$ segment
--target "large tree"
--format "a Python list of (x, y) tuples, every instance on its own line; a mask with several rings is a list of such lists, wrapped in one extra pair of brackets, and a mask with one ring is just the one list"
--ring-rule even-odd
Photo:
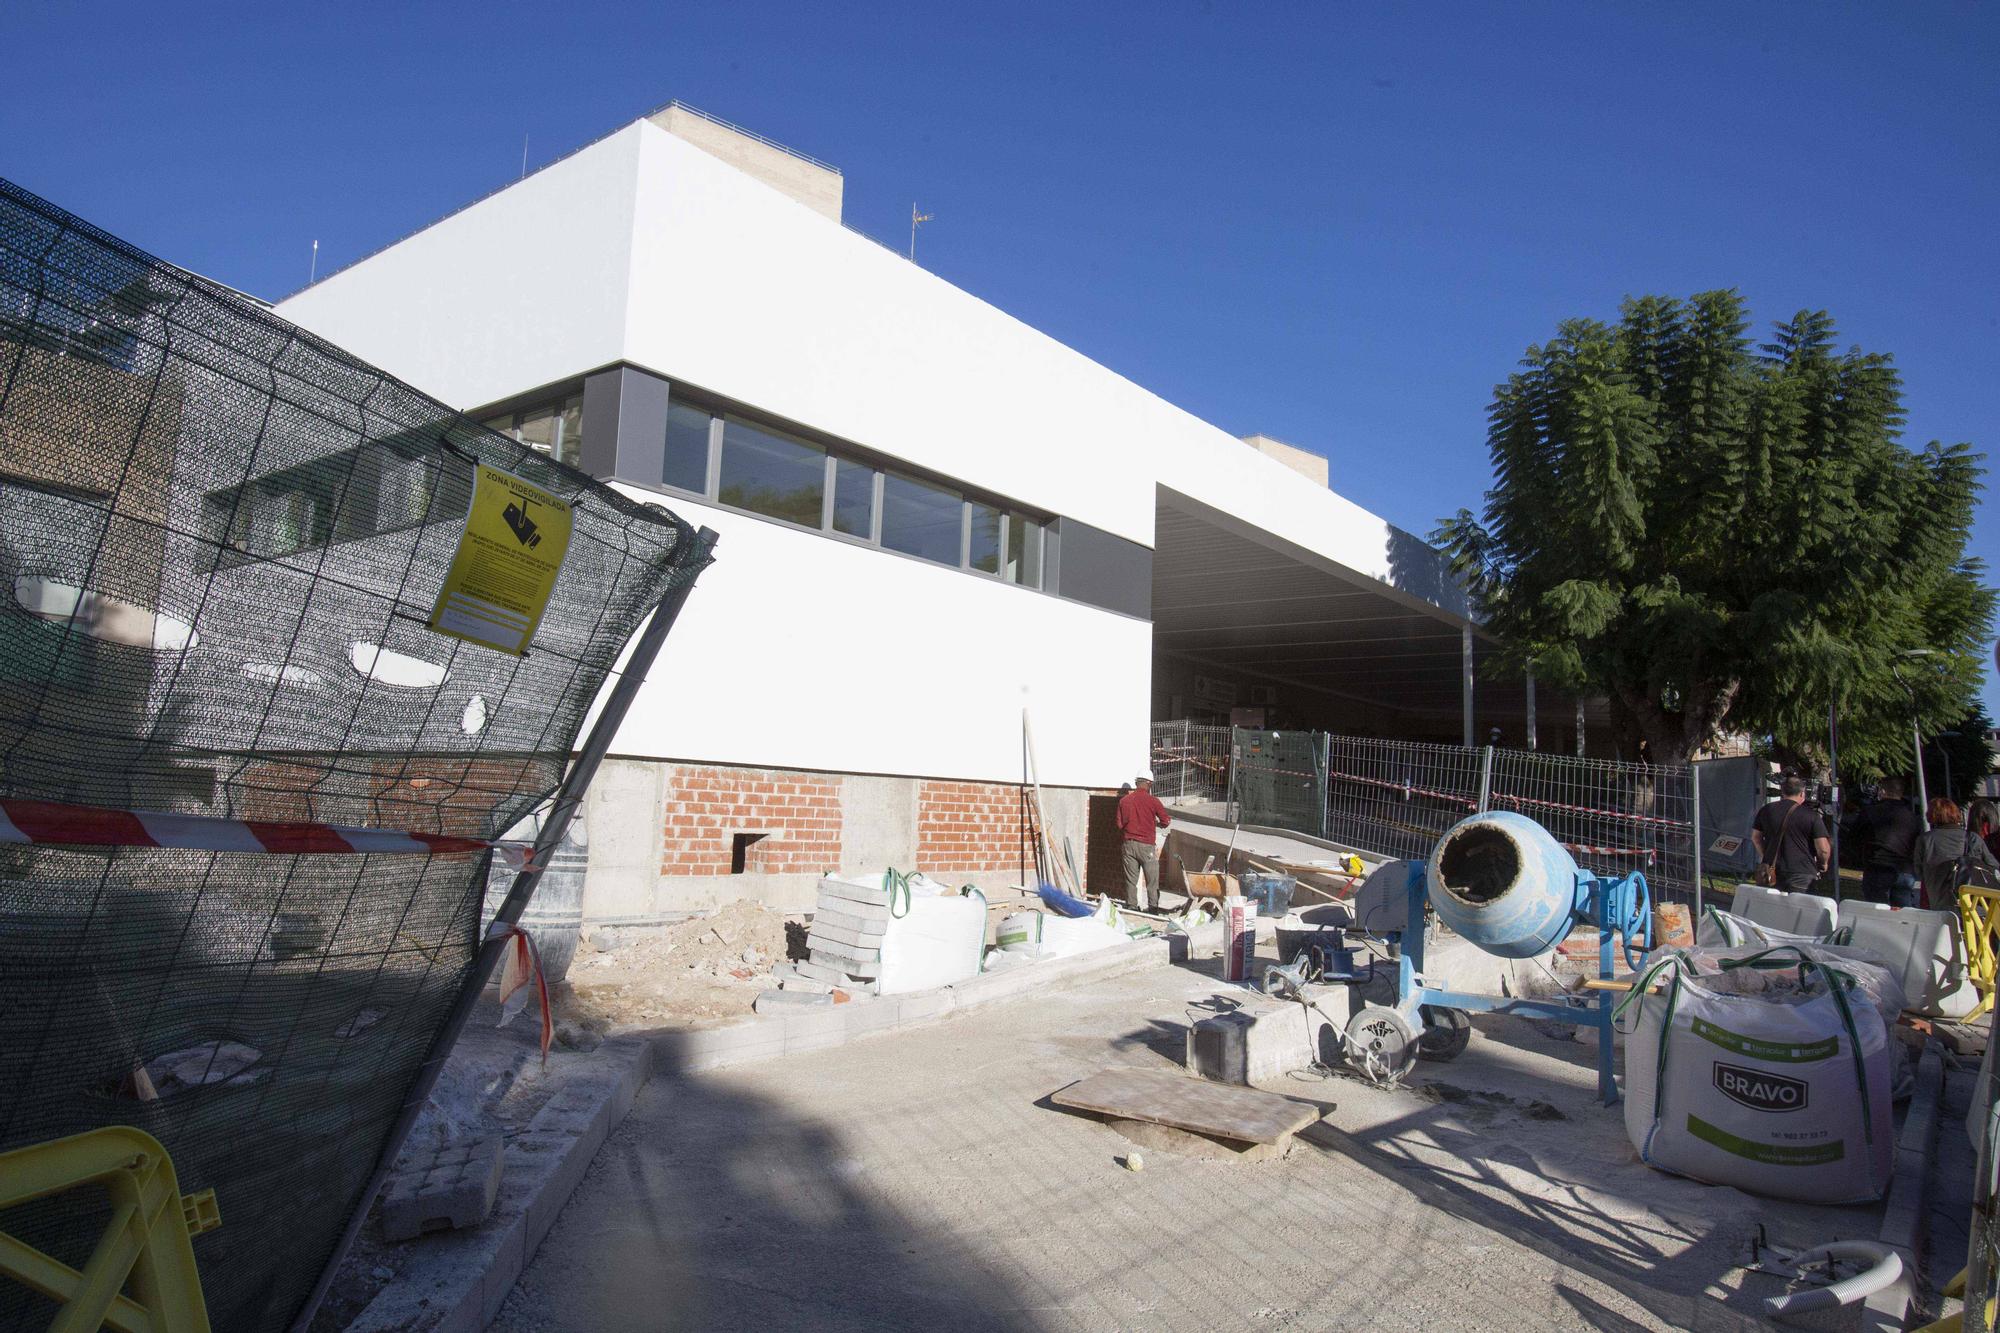
[(1480, 517), (1462, 509), (1435, 532), (1503, 645), (1502, 669), (1529, 670), (1563, 690), (1606, 695), (1623, 727), (1658, 760), (1683, 761), (1720, 729), (1751, 732), (1798, 754), (1823, 751), (1829, 701), (1839, 700), (1842, 760), (1892, 765), (1914, 716), (1928, 730), (1965, 716), (1978, 684), (1994, 598), (1964, 550), (1983, 469), (1967, 445), (1903, 447), (1901, 381), (1888, 356), (1835, 348), (1835, 327), (1825, 312), (1800, 312), (1754, 348), (1740, 295), (1716, 290), (1691, 297), (1628, 299), (1618, 324), (1571, 319), (1494, 392), (1487, 437), (1495, 476)]

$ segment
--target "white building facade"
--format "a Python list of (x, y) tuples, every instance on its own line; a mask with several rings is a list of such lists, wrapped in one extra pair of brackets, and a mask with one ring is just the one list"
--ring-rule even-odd
[(1472, 628), (1438, 554), (1327, 488), (1275, 441), (1240, 442), (840, 224), (838, 172), (677, 106), (614, 133), (277, 304), (277, 312), (449, 403), (720, 533), (716, 564), (701, 578), (591, 797), (588, 920), (651, 921), (748, 894), (799, 907), (824, 869), (895, 866), (984, 883), (1022, 880), (1023, 712), (1029, 710), (1050, 820), (1084, 858), (1089, 793), (1111, 791), (1146, 764), (1149, 721), (1265, 700), (1284, 723), (1454, 741), (1490, 720), (1520, 733), (1522, 699), (1471, 701)]

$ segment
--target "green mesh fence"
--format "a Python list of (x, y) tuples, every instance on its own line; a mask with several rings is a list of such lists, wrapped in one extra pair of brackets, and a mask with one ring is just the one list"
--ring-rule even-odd
[[(706, 562), (689, 526), (479, 426), (216, 284), (157, 261), (16, 187), (0, 181), (0, 797), (243, 819), (325, 822), (494, 838), (556, 787), (586, 712), (621, 648), (650, 610)], [(330, 1255), (474, 957), (485, 856), (324, 856), (39, 846), (0, 848), (0, 1151), (115, 1123), (142, 1127), (166, 1144), (185, 1190), (215, 1189), (224, 1225), (194, 1242), (214, 1326), (224, 1330), (280, 1329), (294, 1318)], [(574, 532), (551, 604), (526, 657), (511, 656), (434, 633), (425, 625), (464, 524), (476, 460), (505, 469), (574, 502)], [(79, 1267), (104, 1220), (99, 1200), (69, 1194), (0, 1216), (4, 1230)], [(0, 1291), (0, 1328), (46, 1327), (54, 1305), (11, 1285)]]

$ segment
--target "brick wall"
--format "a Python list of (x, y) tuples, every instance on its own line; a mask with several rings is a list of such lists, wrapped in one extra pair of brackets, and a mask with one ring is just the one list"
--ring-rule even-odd
[(840, 777), (779, 771), (722, 767), (678, 766), (671, 770), (667, 792), (661, 874), (669, 876), (726, 875), (732, 871), (733, 838), (739, 834), (765, 834), (747, 848), (743, 868), (746, 873), (817, 873), (838, 868), (841, 855)]
[(934, 780), (926, 780), (919, 785), (917, 867), (929, 873), (949, 873), (1016, 870), (1023, 864), (1026, 833), (1023, 824), (1022, 789), (1016, 785)]

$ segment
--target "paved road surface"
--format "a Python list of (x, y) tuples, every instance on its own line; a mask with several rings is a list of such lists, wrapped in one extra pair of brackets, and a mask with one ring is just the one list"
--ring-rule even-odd
[[(1593, 1267), (1587, 1242), (1535, 1236), (1372, 1152), (1298, 1142), (1285, 1158), (1250, 1163), (1154, 1150), (1136, 1175), (1118, 1164), (1130, 1145), (1110, 1127), (1048, 1107), (1046, 1094), (1100, 1067), (1167, 1063), (1180, 1044), (1187, 1004), (1219, 989), (1193, 970), (1147, 971), (1051, 996), (994, 1005), (930, 1027), (732, 1072), (656, 1076), (597, 1160), (493, 1326), (508, 1333), (677, 1329), (1602, 1329), (1751, 1327), (1719, 1304), (1650, 1287), (1627, 1266)], [(1303, 1095), (1341, 1099), (1352, 1083), (1298, 1084)]]

